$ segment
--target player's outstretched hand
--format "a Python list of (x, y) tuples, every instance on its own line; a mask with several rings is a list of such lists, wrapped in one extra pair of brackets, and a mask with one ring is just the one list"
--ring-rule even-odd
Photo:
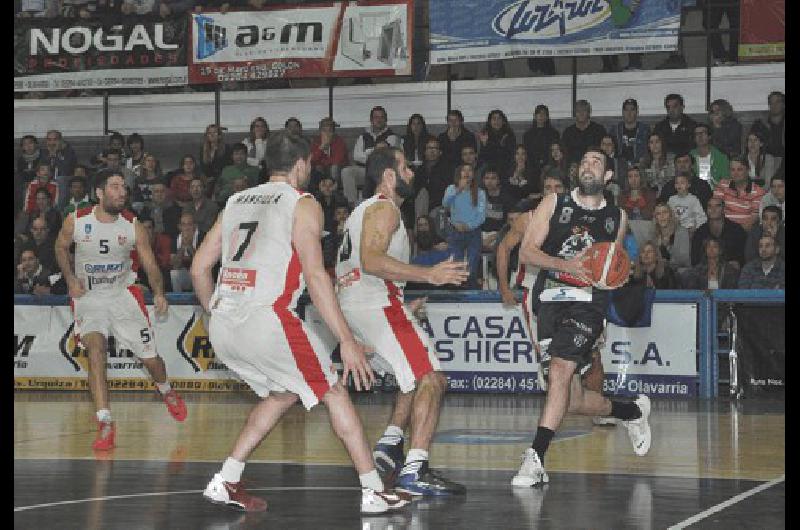
[(363, 384), (363, 390), (367, 390), (377, 381), (365, 354), (369, 350), (366, 346), (358, 342), (340, 342), (340, 351), (344, 369), (343, 368), (342, 380), (344, 385), (346, 386), (349, 374), (352, 373), (356, 390), (361, 392)]
[(460, 261), (455, 261), (451, 255), (447, 260), (439, 263), (430, 268), (428, 276), (428, 283), (435, 285), (439, 285), (450, 284), (459, 285), (469, 278), (469, 271), (466, 262)]
[(165, 316), (168, 309), (168, 302), (163, 294), (159, 294), (154, 296), (154, 304), (156, 312), (160, 316)]

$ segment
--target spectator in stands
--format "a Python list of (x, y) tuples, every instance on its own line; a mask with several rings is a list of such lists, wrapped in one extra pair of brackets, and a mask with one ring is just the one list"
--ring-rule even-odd
[(662, 202), (657, 202), (654, 208), (654, 239), (661, 256), (673, 269), (679, 273), (691, 266), (691, 237), (688, 231), (679, 224), (670, 207)]
[(31, 215), (37, 210), (37, 204), (36, 195), (38, 190), (43, 189), (49, 193), (51, 202), (51, 206), (55, 205), (58, 200), (58, 188), (55, 182), (51, 182), (50, 165), (44, 162), (40, 162), (37, 168), (36, 175), (36, 179), (28, 184), (24, 199), (24, 212)]
[(37, 138), (33, 135), (24, 135), (20, 142), (20, 155), (17, 159), (16, 170), (21, 182), (26, 185), (35, 179), (41, 153), (39, 147)]
[(626, 171), (628, 166), (627, 162), (621, 159), (617, 156), (618, 148), (615, 138), (612, 134), (607, 133), (602, 136), (599, 146), (602, 151), (606, 154), (607, 160), (607, 167), (613, 170), (612, 182), (617, 185), (622, 182), (624, 182), (627, 172)]
[(696, 147), (690, 151), (693, 162), (694, 173), (701, 179), (708, 182), (713, 190), (722, 179), (729, 178), (729, 161), (728, 156), (710, 143), (711, 137), (711, 128), (706, 124), (700, 123), (695, 126), (694, 134)]
[(528, 151), (524, 145), (518, 144), (515, 151), (514, 158), (514, 164), (509, 176), (502, 180), (502, 186), (508, 195), (516, 200), (527, 198), (534, 200), (542, 198), (542, 184), (539, 175), (539, 170), (530, 163), (528, 157)]
[(477, 276), (479, 268), (479, 259), (481, 247), (481, 226), (485, 220), (486, 212), (486, 193), (478, 186), (473, 167), (467, 164), (463, 164), (455, 169), (454, 183), (447, 187), (443, 201), (443, 206), (449, 209), (452, 229), (448, 235), (448, 246), (456, 258), (466, 260), (470, 271), (470, 276), (464, 287), (471, 288), (477, 288)]
[(335, 204), (333, 219), (333, 230), (324, 236), (322, 242), (323, 256), (324, 266), (332, 277), (335, 277), (335, 268), (338, 250), (343, 242), (345, 223), (350, 213), (350, 208), (345, 199), (340, 195), (336, 195)]
[(514, 152), (516, 148), (516, 137), (509, 124), (507, 117), (501, 110), (495, 109), (490, 112), (484, 126), (478, 134), (480, 144), (479, 163), (488, 166), (494, 166), (498, 173), (506, 180), (514, 164)]
[(87, 191), (87, 182), (84, 177), (74, 176), (69, 179), (69, 191), (67, 203), (62, 210), (62, 216), (65, 217), (70, 213), (79, 209), (83, 208), (92, 204), (90, 197)]
[(634, 267), (633, 277), (634, 281), (640, 282), (644, 282), (647, 287), (658, 289), (678, 289), (680, 286), (677, 275), (669, 263), (663, 256), (659, 249), (659, 244), (652, 241), (648, 241), (643, 244), (639, 250), (639, 255)]
[(724, 213), (724, 201), (718, 197), (713, 197), (708, 200), (706, 209), (707, 221), (696, 230), (692, 237), (691, 263), (694, 267), (701, 262), (703, 255), (703, 242), (710, 237), (717, 239), (722, 243), (722, 252), (727, 258), (736, 262), (740, 268), (745, 264), (744, 250), (747, 237), (747, 233), (740, 225), (725, 218)]
[(406, 130), (406, 134), (402, 137), (401, 141), (409, 167), (414, 171), (424, 163), (424, 154), (426, 142), (431, 136), (427, 129), (425, 121), (422, 115), (415, 113), (409, 118)]
[(666, 152), (663, 138), (658, 132), (652, 132), (648, 138), (648, 148), (647, 153), (642, 159), (640, 163), (640, 169), (643, 173), (645, 180), (647, 186), (660, 194), (664, 186), (675, 176), (674, 155)]
[(189, 212), (183, 212), (180, 217), (179, 228), (179, 232), (171, 249), (171, 268), (170, 273), (172, 288), (173, 292), (180, 292), (193, 291), (193, 288), (189, 271), (192, 261), (197, 249), (201, 243), (205, 234), (199, 231), (195, 222), (193, 215)]
[(357, 188), (364, 185), (366, 159), (373, 150), (378, 141), (385, 140), (391, 147), (400, 147), (400, 138), (388, 127), (386, 110), (379, 105), (370, 110), (370, 127), (360, 134), (356, 141), (354, 146), (352, 159), (355, 164), (342, 169), (341, 176), (343, 190), (348, 201), (352, 204), (356, 204), (358, 197)]
[(248, 188), (247, 181), (246, 177), (240, 177), (233, 180), (232, 185), (232, 194), (238, 193), (247, 189)]
[(106, 148), (95, 156), (91, 162), (96, 166), (96, 170), (102, 167), (107, 167), (106, 158), (107, 153), (110, 151), (118, 152), (120, 155), (120, 166), (126, 157), (124, 150), (125, 144), (125, 138), (120, 132), (112, 131), (109, 137), (108, 144)]
[(43, 267), (38, 258), (35, 249), (29, 246), (22, 250), (17, 268), (17, 273), (15, 278), (14, 291), (15, 294), (28, 294), (41, 295), (50, 294), (50, 283), (48, 278), (51, 273), (50, 269)]
[(479, 186), (482, 184), (482, 177), (486, 167), (485, 163), (480, 162), (476, 150), (471, 146), (465, 145), (462, 149), (461, 160), (461, 164), (470, 165), (474, 171), (474, 176)]
[(135, 176), (133, 173), (122, 166), (123, 151), (116, 149), (107, 149), (103, 155), (101, 164), (96, 170), (95, 175), (99, 175), (108, 172), (117, 171), (121, 172), (124, 178), (125, 182), (129, 189), (133, 188), (135, 180)]
[(159, 162), (154, 155), (146, 152), (143, 156), (143, 161), (140, 167), (139, 176), (136, 177), (131, 195), (132, 207), (139, 214), (146, 204), (152, 200), (152, 186), (157, 183), (164, 183)]
[(181, 213), (181, 208), (177, 205), (172, 203), (167, 197), (167, 189), (163, 182), (156, 182), (151, 187), (151, 201), (142, 209), (141, 216), (149, 218), (153, 220), (155, 232), (159, 234), (163, 233), (174, 239), (178, 233), (178, 224)]
[(30, 229), (32, 221), (37, 218), (43, 218), (50, 232), (54, 234), (60, 230), (62, 218), (61, 214), (57, 209), (52, 206), (52, 200), (47, 189), (43, 188), (39, 188), (36, 192), (35, 197), (35, 208), (30, 212), (21, 212), (15, 220), (15, 234), (23, 233)]
[(549, 114), (549, 108), (545, 105), (540, 104), (536, 106), (532, 126), (524, 133), (523, 142), (527, 154), (528, 164), (539, 174), (543, 169), (549, 158), (551, 145), (560, 141), (560, 132), (551, 125)]
[[(139, 217), (138, 220), (143, 225), (147, 232), (151, 248), (153, 252), (162, 275), (162, 279), (165, 283), (164, 287), (165, 291), (171, 291), (170, 279), (171, 257), (171, 240), (168, 235), (161, 233), (156, 233), (153, 220), (146, 217)], [(137, 271), (137, 283), (145, 287), (149, 290), (152, 290), (144, 267), (139, 266)]]
[(320, 134), (311, 141), (311, 164), (313, 169), (321, 175), (328, 175), (332, 177), (337, 184), (340, 183), (340, 172), (348, 163), (348, 157), (347, 148), (344, 139), (335, 133), (335, 128), (339, 126), (331, 117), (326, 117), (319, 121), (319, 130)]
[(169, 184), (170, 195), (173, 201), (182, 208), (188, 207), (192, 200), (189, 190), (190, 184), (194, 178), (203, 178), (203, 176), (198, 174), (198, 168), (195, 158), (191, 155), (184, 155), (181, 161), (181, 167), (174, 173), (170, 179)]
[(45, 149), (40, 151), (40, 161), (47, 163), (50, 169), (49, 173), (52, 180), (57, 181), (59, 176), (72, 176), (77, 162), (77, 157), (73, 149), (68, 143), (64, 141), (61, 132), (57, 130), (49, 130), (46, 136)]
[(747, 159), (741, 155), (731, 158), (729, 165), (730, 169), (730, 179), (721, 180), (714, 190), (714, 196), (722, 198), (725, 203), (725, 216), (732, 221), (739, 223), (745, 230), (749, 230), (758, 220), (758, 214), (761, 200), (766, 193), (764, 189), (750, 181), (747, 170)]
[(695, 146), (694, 135), (695, 128), (697, 124), (694, 120), (684, 113), (684, 100), (681, 95), (672, 93), (666, 96), (664, 102), (668, 115), (654, 126), (653, 132), (659, 135), (664, 140), (664, 152), (674, 154), (688, 152)]
[(682, 283), (684, 288), (701, 290), (712, 289), (736, 289), (738, 284), (739, 266), (735, 261), (728, 261), (722, 250), (722, 241), (710, 235), (703, 241), (703, 258), (700, 263), (688, 270)]
[(562, 137), (562, 142), (566, 152), (567, 164), (573, 163), (579, 163), (588, 146), (598, 146), (606, 132), (605, 128), (598, 123), (590, 120), (591, 114), (591, 106), (589, 102), (585, 100), (579, 100), (574, 103), (575, 113), (575, 123), (566, 128)]
[(711, 137), (713, 145), (723, 152), (728, 157), (740, 154), (742, 151), (741, 143), (742, 137), (742, 125), (736, 118), (731, 104), (726, 99), (717, 99), (711, 103), (709, 113), (709, 123), (711, 127)]
[(483, 183), (483, 188), (486, 194), (486, 198), (485, 219), (481, 226), (482, 238), (482, 250), (487, 251), (492, 250), (496, 243), (496, 238), (499, 231), (504, 225), (506, 221), (506, 217), (508, 212), (515, 202), (508, 194), (504, 192), (501, 186), (499, 173), (496, 168), (489, 166), (484, 174)]
[(765, 234), (774, 238), (779, 248), (779, 257), (785, 260), (785, 232), (781, 210), (778, 207), (773, 205), (765, 208), (761, 214), (760, 223), (754, 225), (748, 234), (744, 249), (745, 262), (750, 262), (758, 256), (758, 251), (760, 238)]
[(215, 124), (209, 124), (205, 130), (204, 139), (200, 152), (199, 161), (199, 173), (206, 178), (205, 184), (206, 188), (209, 192), (215, 189), (216, 181), (225, 167), (231, 163), (231, 148), (223, 141), (223, 134), (221, 128)]
[(330, 175), (324, 175), (319, 182), (319, 190), (315, 197), (321, 206), (324, 218), (324, 230), (329, 233), (334, 233), (336, 229), (335, 218), (335, 211), (338, 205), (343, 204), (347, 204), (346, 198), (336, 190), (336, 183)]
[(780, 164), (780, 159), (776, 158), (772, 155), (766, 152), (766, 143), (763, 131), (756, 129), (750, 132), (747, 137), (747, 148), (745, 154), (748, 164), (748, 171), (750, 179), (757, 184), (766, 188), (770, 188), (770, 181), (777, 171)]
[(452, 109), (447, 114), (447, 129), (439, 135), (438, 139), (443, 158), (450, 168), (454, 168), (462, 163), (461, 158), (462, 151), (464, 146), (469, 145), (477, 152), (478, 145), (476, 136), (470, 131), (464, 127), (464, 117), (460, 110)]
[(242, 143), (233, 145), (232, 154), (232, 163), (224, 168), (216, 184), (214, 194), (214, 198), (221, 208), (232, 193), (232, 183), (236, 178), (243, 177), (247, 179), (248, 187), (253, 187), (259, 184), (259, 169), (248, 164), (247, 161), (247, 147)]
[(294, 117), (290, 117), (285, 121), (284, 126), (285, 130), (294, 135), (303, 138), (303, 129), (302, 124), (298, 118)]
[(543, 180), (547, 178), (555, 178), (559, 179), (564, 183), (565, 187), (569, 187), (570, 181), (568, 166), (566, 158), (566, 149), (562, 143), (555, 142), (550, 145), (548, 160), (542, 170), (541, 177)]
[(668, 203), (679, 223), (682, 227), (688, 230), (691, 235), (696, 229), (707, 222), (707, 217), (703, 208), (697, 197), (689, 192), (689, 177), (684, 174), (677, 174), (674, 180), (677, 193), (669, 198)]
[(188, 11), (191, 11), (194, 6), (195, 2), (194, 0), (156, 0), (153, 12), (158, 14), (163, 18), (182, 14)]
[(640, 171), (638, 165), (633, 165), (627, 171), (627, 185), (623, 188), (618, 201), (618, 206), (622, 208), (626, 211), (629, 220), (651, 220), (653, 216), (653, 211), (656, 200), (655, 192), (651, 189), (643, 185)]
[(766, 125), (768, 128), (768, 136), (767, 153), (780, 158), (784, 158), (785, 146), (785, 97), (784, 93), (777, 91), (769, 93), (768, 100), (769, 109), (766, 118)]
[(251, 122), (249, 135), (240, 142), (247, 148), (247, 164), (260, 170), (266, 169), (265, 154), (266, 143), (269, 135), (269, 127), (267, 121), (262, 117), (257, 117)]
[(214, 224), (219, 210), (218, 204), (207, 197), (202, 179), (198, 177), (194, 177), (191, 182), (189, 188), (189, 193), (191, 197), (191, 202), (184, 208), (184, 212), (187, 211), (192, 214), (199, 231), (206, 234)]
[(773, 176), (770, 182), (770, 191), (764, 195), (761, 201), (759, 213), (759, 218), (762, 218), (762, 214), (765, 207), (772, 205), (778, 207), (781, 211), (781, 218), (785, 221), (785, 179), (782, 172)]
[(148, 15), (154, 12), (156, 0), (122, 0), (120, 7), (120, 12), (124, 15), (137, 15), (139, 16)]
[(748, 262), (741, 271), (738, 284), (740, 289), (785, 289), (785, 261), (778, 256), (779, 248), (774, 238), (768, 235), (763, 235), (758, 241), (758, 258)]
[[(674, 170), (675, 174), (683, 174), (689, 176), (689, 192), (696, 196), (702, 204), (706, 204), (713, 193), (709, 183), (697, 177), (694, 172), (692, 156), (687, 153), (676, 155), (674, 159)], [(662, 201), (667, 202), (669, 198), (677, 193), (674, 178), (664, 184), (658, 197)]]
[[(630, 98), (624, 101), (622, 107), (622, 121), (612, 126), (609, 132), (613, 137), (617, 147), (617, 156), (629, 166), (639, 163), (647, 152), (648, 138), (650, 130), (648, 125), (638, 120), (638, 103), (636, 99)], [(622, 170), (620, 170), (620, 178), (621, 180)]]
[(417, 256), (424, 252), (434, 250), (444, 252), (436, 263), (448, 258), (447, 249), (447, 243), (437, 235), (432, 225), (430, 218), (426, 215), (422, 215), (417, 218), (415, 223), (414, 236), (415, 247), (413, 255)]
[(143, 163), (145, 154), (144, 147), (144, 140), (142, 136), (137, 133), (133, 133), (128, 137), (127, 142), (128, 152), (129, 156), (125, 160), (123, 166), (134, 175), (134, 179), (141, 174), (141, 166)]
[(43, 217), (37, 217), (32, 219), (29, 232), (27, 239), (32, 245), (39, 260), (45, 269), (52, 271), (59, 270), (55, 256), (55, 252), (54, 248), (55, 242), (55, 232), (50, 232), (48, 225)]
[(427, 190), (428, 200), (428, 204), (426, 208), (422, 208), (426, 213), (434, 208), (441, 206), (444, 195), (446, 189), (452, 182), (453, 169), (447, 161), (442, 155), (439, 139), (431, 138), (426, 143), (425, 158), (425, 162), (415, 173), (415, 186), (418, 184), (423, 186)]

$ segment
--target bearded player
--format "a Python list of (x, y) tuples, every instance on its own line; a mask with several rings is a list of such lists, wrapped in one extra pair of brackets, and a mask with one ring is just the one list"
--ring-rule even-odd
[(530, 294), (539, 298), (537, 342), (543, 353), (550, 356), (550, 363), (546, 399), (532, 446), (525, 451), (520, 469), (512, 479), (512, 485), (527, 487), (550, 481), (544, 467), (544, 458), (549, 445), (567, 412), (593, 416), (614, 416), (626, 426), (636, 455), (644, 456), (650, 448), (651, 434), (648, 419), (650, 408), (649, 397), (640, 394), (634, 402), (607, 399), (598, 392), (584, 388), (576, 371), (591, 363), (591, 348), (604, 329), (609, 291), (596, 288), (587, 277), (583, 262), (584, 251), (594, 243), (616, 241), (621, 247), (626, 231), (626, 217), (623, 210), (605, 202), (603, 188), (613, 174), (607, 167), (607, 156), (598, 148), (590, 147), (583, 156), (579, 170), (579, 185), (570, 194), (552, 194), (544, 198), (534, 212), (522, 242), (519, 258), (521, 262), (540, 269)]
[[(106, 451), (115, 445), (115, 424), (112, 420), (106, 377), (107, 336), (113, 335), (120, 346), (131, 350), (142, 362), (152, 377), (171, 415), (178, 421), (184, 421), (188, 412), (182, 399), (168, 382), (164, 361), (156, 352), (154, 334), (140, 288), (134, 284), (135, 274), (132, 270), (131, 252), (135, 250), (150, 282), (156, 314), (165, 314), (169, 306), (164, 294), (161, 274), (149, 243), (147, 231), (132, 212), (124, 209), (127, 193), (124, 177), (121, 173), (110, 172), (98, 177), (95, 187), (99, 203), (76, 211), (66, 218), (55, 245), (56, 258), (67, 284), (74, 318), (74, 332), (76, 339), (87, 351), (89, 359), (89, 389), (95, 406), (98, 429), (93, 449)], [(69, 248), (75, 243), (75, 271), (71, 266)]]
[[(376, 148), (367, 160), (365, 196), (371, 196), (355, 209), (347, 220), (336, 266), (339, 301), (344, 315), (357, 338), (374, 347), (376, 354), (372, 363), (375, 368), (393, 372), (401, 388), (389, 424), (373, 453), (376, 466), (389, 484), (396, 478), (395, 489), (418, 496), (462, 494), (465, 488), (430, 469), (428, 452), (439, 416), (440, 404), (447, 382), (426, 334), (412, 316), (413, 308), (404, 307), (403, 288), (406, 281), (435, 284), (461, 284), (469, 275), (463, 263), (449, 260), (430, 267), (409, 264), (410, 245), (399, 207), (406, 200), (413, 197), (413, 172), (408, 168), (403, 151), (395, 148)], [(410, 450), (403, 461), (404, 429), (411, 423)]]

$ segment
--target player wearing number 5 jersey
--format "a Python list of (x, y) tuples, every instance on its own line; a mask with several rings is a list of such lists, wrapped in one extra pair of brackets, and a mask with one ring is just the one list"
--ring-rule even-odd
[(613, 172), (607, 168), (607, 156), (598, 148), (589, 148), (582, 158), (579, 171), (579, 185), (570, 194), (552, 194), (544, 198), (534, 212), (525, 232), (519, 254), (520, 262), (540, 268), (529, 294), (539, 298), (537, 330), (538, 348), (550, 356), (550, 363), (546, 399), (532, 446), (524, 453), (521, 468), (511, 481), (514, 486), (532, 486), (549, 481), (543, 466), (545, 453), (566, 412), (595, 416), (611, 416), (624, 421), (636, 454), (645, 455), (650, 448), (649, 399), (641, 394), (634, 403), (607, 399), (598, 392), (583, 387), (576, 371), (590, 363), (592, 346), (603, 331), (608, 301), (608, 291), (599, 290), (589, 279), (583, 264), (583, 254), (594, 242), (615, 241), (621, 245), (626, 231), (625, 211), (606, 203), (602, 192)]
[[(416, 495), (443, 495), (465, 493), (464, 487), (447, 479), (429, 468), (428, 452), (439, 414), (440, 403), (447, 383), (427, 335), (415, 321), (412, 311), (421, 304), (415, 301), (410, 310), (404, 306), (403, 287), (407, 281), (441, 284), (459, 284), (467, 279), (469, 273), (463, 262), (446, 261), (431, 267), (409, 265), (410, 246), (399, 208), (403, 201), (413, 196), (413, 174), (407, 165), (403, 151), (395, 148), (376, 148), (367, 159), (365, 195), (371, 197), (360, 204), (347, 219), (336, 267), (338, 297), (344, 314), (356, 337), (374, 347), (373, 365), (376, 369), (393, 372), (401, 388), (388, 428), (374, 449), (375, 463), (387, 483), (396, 479), (396, 489)], [(411, 446), (404, 463), (403, 443), (404, 429), (411, 423)]]
[[(361, 512), (380, 513), (399, 508), (409, 503), (407, 496), (386, 491), (374, 466), (360, 420), (343, 385), (339, 382), (329, 354), (321, 341), (296, 314), (297, 301), (307, 284), (312, 301), (340, 343), (345, 377), (352, 372), (358, 388), (369, 386), (374, 377), (368, 369), (363, 345), (356, 343), (336, 301), (332, 283), (323, 265), (321, 242), (323, 221), (321, 208), (312, 195), (298, 190), (308, 183), (310, 171), (310, 147), (306, 140), (283, 131), (270, 135), (266, 147), (266, 161), (272, 171), (270, 182), (233, 194), (195, 255), (191, 270), (195, 293), (203, 308), (210, 312), (209, 337), (218, 358), (243, 379), (261, 399), (253, 409), (228, 458), (206, 487), (204, 497), (211, 501), (250, 511), (265, 511), (266, 501), (245, 492), (240, 480), (247, 458), (291, 406), (299, 400), (309, 410), (321, 400), (327, 406), (334, 431), (347, 448), (358, 472), (362, 487)], [(210, 270), (221, 258), (221, 268), (215, 289)]]
[[(98, 178), (95, 186), (99, 204), (77, 210), (66, 218), (55, 245), (56, 257), (69, 289), (70, 303), (74, 317), (74, 334), (78, 343), (86, 349), (89, 357), (89, 388), (96, 410), (98, 429), (93, 448), (99, 450), (111, 449), (115, 442), (115, 425), (111, 417), (106, 377), (106, 352), (108, 335), (113, 335), (120, 347), (128, 348), (140, 359), (151, 375), (171, 414), (177, 421), (183, 421), (187, 413), (183, 400), (169, 384), (163, 359), (156, 352), (154, 334), (140, 288), (134, 284), (131, 254), (135, 249), (151, 283), (156, 313), (165, 314), (169, 305), (164, 296), (161, 274), (149, 243), (147, 232), (132, 213), (124, 209), (127, 192), (123, 175), (111, 173)], [(74, 271), (70, 262), (69, 249), (73, 243), (75, 247)]]

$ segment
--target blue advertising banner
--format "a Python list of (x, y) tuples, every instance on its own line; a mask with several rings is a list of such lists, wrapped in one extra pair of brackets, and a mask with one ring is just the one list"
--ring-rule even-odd
[(430, 3), (430, 43), (432, 64), (441, 64), (527, 57), (553, 57), (673, 51), (677, 48), (682, 0), (438, 0)]

